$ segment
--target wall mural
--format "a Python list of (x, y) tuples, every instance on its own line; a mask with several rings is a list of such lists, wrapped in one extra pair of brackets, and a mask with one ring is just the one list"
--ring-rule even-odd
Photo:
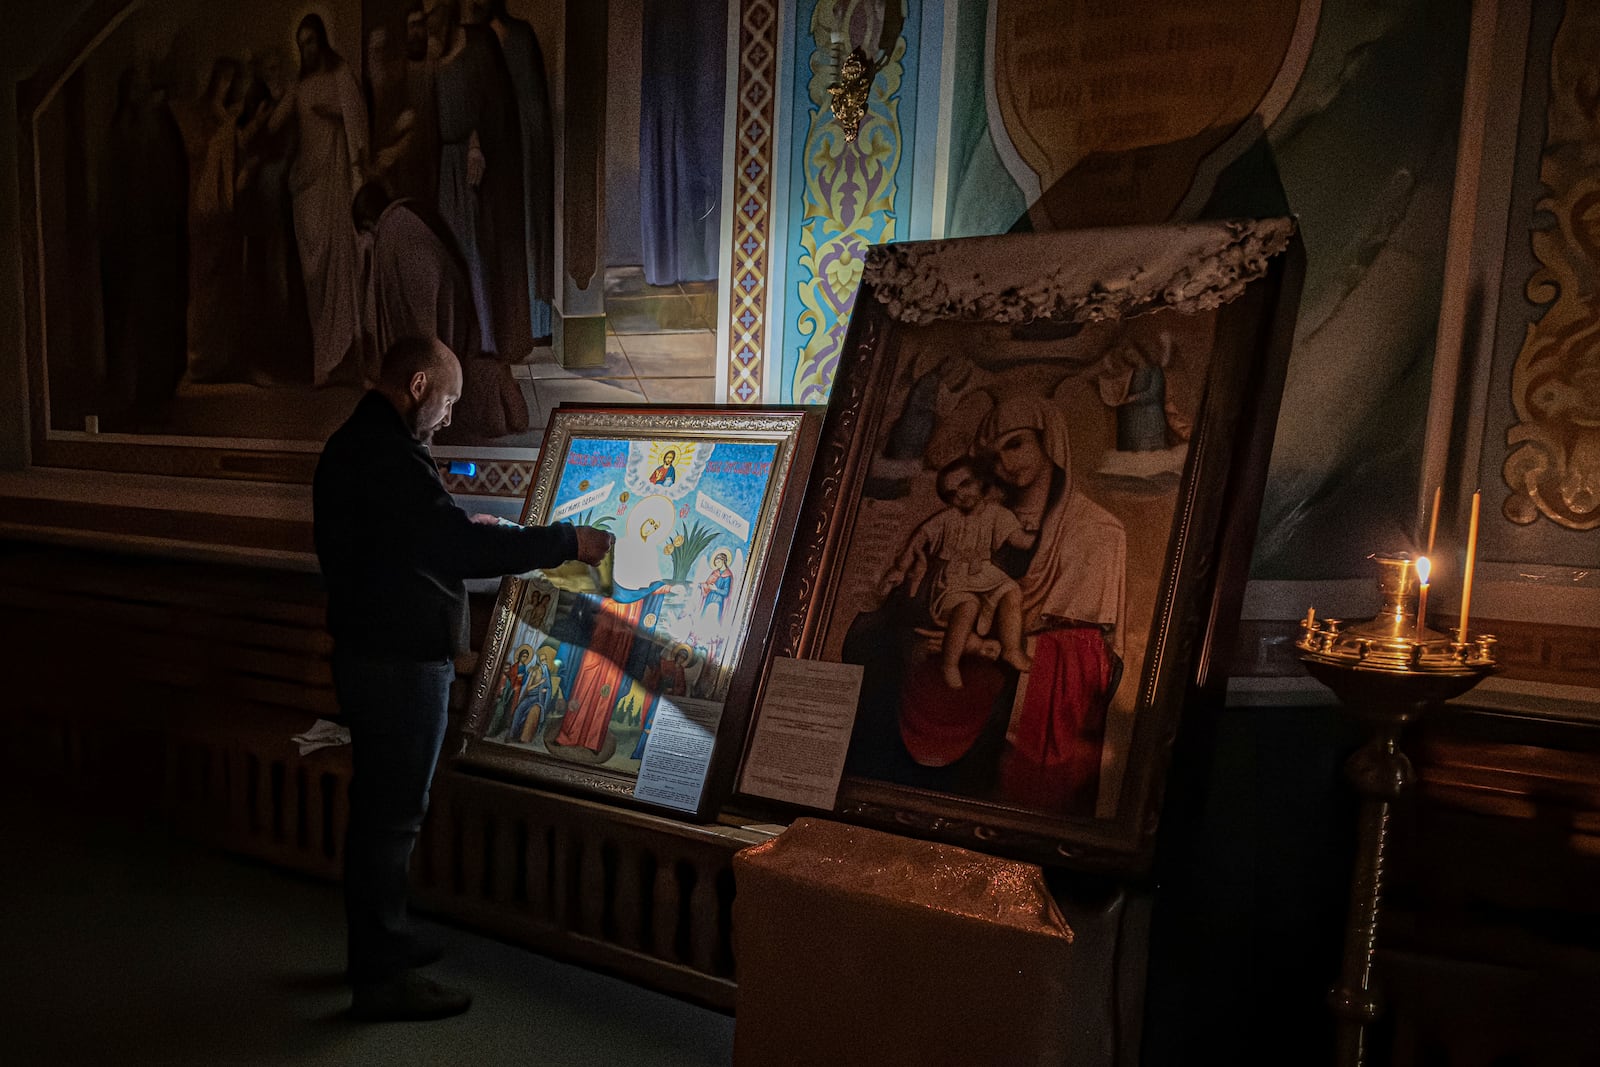
[[(410, 18), (402, 0), (327, 0), (318, 32), (303, 6), (271, 0), (218, 12), (197, 3), (123, 7), (111, 0), (96, 8), (105, 32), (76, 68), (63, 62), (34, 88), (38, 110), (23, 132), (24, 248), (43, 247), (31, 271), (30, 345), (49, 396), (35, 426), (35, 462), (92, 447), (77, 438), (91, 415), (102, 434), (130, 432), (153, 454), (162, 440), (206, 441), (258, 451), (319, 440), (343, 417), (373, 366), (381, 318), (366, 290), (346, 296), (349, 245), (425, 250), (424, 258), (390, 254), (391, 288), (420, 282), (454, 318), (478, 317), (482, 350), (455, 432), (468, 444), (534, 443), (511, 433), (530, 416), (504, 366), (537, 332), (539, 259), (523, 145), (538, 139), (535, 97), (512, 77), (512, 38), (481, 24), (483, 0), (450, 18), (445, 0)], [(1263, 517), (1258, 577), (1315, 578), (1361, 573), (1364, 552), (1410, 533), (1422, 408), (1431, 360), (1468, 16), (1453, 0), (1298, 5), (1291, 20), (1278, 4), (1241, 23), (1227, 4), (1171, 5), (1153, 22), (1145, 5), (1061, 0), (1058, 19), (1025, 20), (1003, 0), (961, 0), (941, 13), (955, 24), (942, 231), (949, 237), (1137, 217), (1297, 214), (1305, 237), (1309, 270), (1286, 402), (1305, 415), (1282, 425)], [(826, 0), (794, 6), (740, 0), (725, 400), (754, 403), (774, 380), (784, 401), (824, 400), (866, 246), (908, 237), (913, 162), (938, 148), (938, 130), (915, 128), (918, 71), (942, 62), (943, 40), (921, 40), (924, 4), (910, 0)], [(519, 149), (479, 169), (485, 136), (448, 148), (469, 195), (448, 204), (437, 186), (447, 147), (419, 150), (431, 127), (414, 95), (440, 109), (439, 67), (449, 45), (451, 63), (498, 54), (500, 61), (455, 70), (472, 110)], [(318, 244), (316, 196), (380, 171), (420, 197), (379, 224)], [(1130, 70), (1177, 65), (1206, 84), (1215, 124), (1173, 127), (1164, 86), (1082, 69), (1061, 85), (1040, 72), (1072, 70), (1077, 52), (1112, 50)], [(860, 140), (847, 147), (828, 114), (826, 89), (844, 45), (883, 53)], [(303, 477), (260, 459), (193, 469), (184, 448), (152, 468), (237, 477)], [(548, 39), (545, 7), (510, 0), (509, 22), (529, 18)], [(794, 221), (781, 252), (768, 245), (778, 202)], [(792, 109), (792, 147), (773, 143), (778, 106)], [(783, 294), (769, 292), (772, 256), (788, 262)], [(775, 100), (780, 62), (797, 73), (786, 100)], [(780, 56), (781, 24), (793, 16), (796, 45)], [(1534, 414), (1548, 406), (1531, 384), (1524, 407)], [(339, 166), (298, 165), (318, 150)], [(1216, 146), (1196, 163), (1194, 137)], [(521, 225), (498, 223), (521, 207)]]
[(1045, 4), (992, 0), (960, 4), (952, 121), (951, 173), (945, 223), (952, 235), (1009, 230), (1027, 214), (1026, 227), (1042, 230), (1192, 216), (1223, 168), (1237, 158), (1281, 112), (1305, 65), (1311, 31), (1317, 24), (1319, 1), (1147, 5), (1058, 0)]
[(1281, 419), (1260, 526), (1254, 576), (1275, 579), (1369, 578), (1367, 553), (1408, 548), (1416, 534), (1421, 447), (1436, 338), (1458, 141), (1470, 6), (1442, 0), (1408, 0), (1397, 4), (1326, 3), (1306, 69), (1285, 111), (1267, 130), (1261, 159), (1248, 155), (1218, 183), (1218, 201), (1237, 204), (1245, 190), (1276, 189), (1300, 221), (1306, 241), (1307, 270), (1284, 404), (1296, 417)]
[[(1423, 0), (1395, 4), (1341, 3), (1144, 5), (1062, 2), (1060, 19), (1023, 18), (1013, 3), (960, 5), (946, 223), (950, 236), (1125, 221), (1294, 213), (1301, 223), (1307, 250), (1307, 275), (1285, 404), (1301, 416), (1281, 423), (1263, 511), (1256, 576), (1304, 579), (1364, 574), (1362, 557), (1379, 544), (1405, 545), (1412, 531), (1419, 450), (1442, 273), (1468, 21), (1468, 6)], [(1174, 104), (1172, 71), (1201, 89), (1205, 107)]]

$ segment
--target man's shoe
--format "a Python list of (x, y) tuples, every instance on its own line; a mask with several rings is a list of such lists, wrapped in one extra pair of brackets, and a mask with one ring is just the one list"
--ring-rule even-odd
[(407, 954), (406, 962), (409, 968), (418, 969), (425, 967), (437, 962), (444, 956), (444, 950), (442, 944), (436, 942), (429, 941), (425, 942), (414, 942)]
[(449, 988), (413, 971), (405, 971), (384, 983), (355, 985), (349, 1014), (352, 1019), (365, 1022), (422, 1021), (445, 1018), (465, 1012), (471, 1006), (471, 995), (463, 991)]
[[(433, 941), (417, 941), (413, 940), (405, 953), (404, 966), (410, 969), (419, 969), (437, 962), (444, 956), (443, 944)], [(347, 984), (356, 984), (348, 967), (345, 974)]]

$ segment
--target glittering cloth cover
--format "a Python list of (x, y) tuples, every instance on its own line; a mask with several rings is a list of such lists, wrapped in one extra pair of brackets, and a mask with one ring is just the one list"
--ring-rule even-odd
[(1067, 1061), (1066, 958), (1073, 936), (1045, 886), (1039, 867), (821, 819), (802, 818), (772, 841), (746, 849), (735, 856), (734, 930), (738, 985), (734, 1062), (741, 1067), (770, 1064), (957, 1065), (1057, 1065)]

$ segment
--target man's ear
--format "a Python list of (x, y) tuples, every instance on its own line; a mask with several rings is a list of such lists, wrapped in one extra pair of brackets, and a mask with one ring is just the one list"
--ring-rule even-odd
[(420, 403), (427, 392), (428, 379), (426, 371), (417, 371), (410, 380), (408, 388), (409, 394)]

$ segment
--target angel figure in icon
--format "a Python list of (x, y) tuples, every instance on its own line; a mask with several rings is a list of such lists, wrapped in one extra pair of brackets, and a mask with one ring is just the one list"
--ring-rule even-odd
[(734, 575), (730, 565), (732, 561), (729, 551), (724, 548), (720, 548), (713, 554), (711, 570), (699, 585), (702, 598), (701, 616), (703, 617), (715, 608), (718, 623), (722, 623), (726, 603), (733, 590)]

